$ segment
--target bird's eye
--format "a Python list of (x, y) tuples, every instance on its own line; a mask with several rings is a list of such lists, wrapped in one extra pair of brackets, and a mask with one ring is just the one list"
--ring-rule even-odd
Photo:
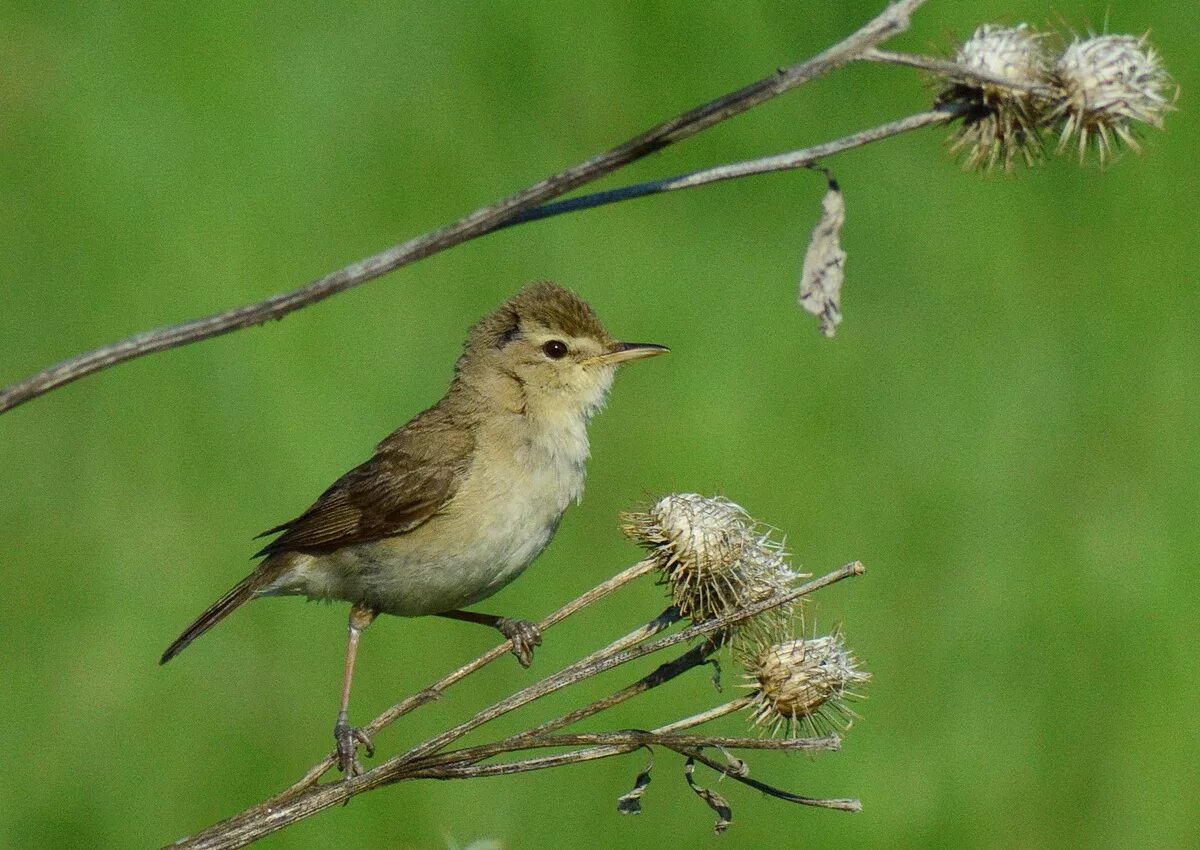
[(568, 352), (568, 347), (562, 340), (552, 339), (543, 344), (542, 349), (545, 355), (550, 358), (555, 360), (563, 358)]

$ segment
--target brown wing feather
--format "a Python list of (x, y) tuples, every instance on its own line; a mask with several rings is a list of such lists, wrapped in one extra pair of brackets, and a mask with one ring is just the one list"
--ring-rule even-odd
[(453, 497), (474, 445), (468, 432), (457, 426), (438, 408), (430, 409), (382, 442), (373, 458), (342, 476), (304, 514), (263, 534), (284, 533), (266, 546), (255, 556), (268, 555), (287, 550), (329, 550), (408, 532), (430, 519)]
[[(294, 550), (327, 550), (411, 531), (437, 513), (454, 495), (459, 481), (469, 465), (474, 446), (470, 432), (463, 424), (466, 413), (451, 414), (451, 406), (455, 404), (453, 393), (436, 406), (428, 410), (378, 444), (376, 456), (338, 479), (302, 516), (274, 528), (260, 536), (284, 532), (260, 551), (259, 556)], [(288, 559), (268, 559), (202, 614), (165, 652), (160, 662), (166, 663), (194, 640), (269, 585), (288, 565)]]

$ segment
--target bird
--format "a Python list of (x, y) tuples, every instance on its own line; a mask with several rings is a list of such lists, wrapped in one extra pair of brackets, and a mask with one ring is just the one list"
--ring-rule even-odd
[(582, 499), (589, 453), (588, 423), (604, 405), (619, 365), (669, 352), (665, 345), (616, 341), (584, 299), (555, 283), (542, 280), (526, 286), (471, 328), (447, 392), (439, 401), (378, 443), (373, 457), (338, 478), (306, 511), (258, 536), (278, 535), (258, 552), (258, 567), (208, 608), (167, 649), (159, 662), (164, 665), (201, 635), (250, 600), (290, 595), (351, 604), (340, 708), (334, 728), (338, 765), (348, 778), (363, 772), (357, 748), (373, 756), (374, 746), (365, 731), (349, 723), (350, 695), (360, 638), (379, 613), (411, 618), (431, 615), (488, 625), (509, 639), (521, 666), (529, 666), (542, 634), (530, 621), (463, 610), (489, 597), (520, 576), (551, 541), (568, 506)]

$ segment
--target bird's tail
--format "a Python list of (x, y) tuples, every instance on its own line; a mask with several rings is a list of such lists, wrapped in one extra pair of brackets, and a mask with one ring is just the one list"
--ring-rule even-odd
[(253, 598), (256, 592), (265, 585), (263, 572), (261, 568), (242, 580), (206, 610), (170, 645), (161, 658), (160, 664), (165, 664), (177, 655), (193, 641), (246, 602)]

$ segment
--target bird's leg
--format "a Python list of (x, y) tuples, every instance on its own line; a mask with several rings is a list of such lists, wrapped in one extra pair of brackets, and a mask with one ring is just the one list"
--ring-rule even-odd
[(530, 621), (460, 610), (452, 610), (436, 615), (442, 617), (481, 624), (497, 629), (504, 636), (513, 642), (512, 650), (522, 667), (529, 667), (532, 662), (534, 648), (541, 645), (542, 637), (540, 629)]
[(334, 729), (334, 735), (336, 740), (339, 766), (348, 778), (363, 773), (363, 768), (357, 757), (357, 748), (359, 744), (363, 745), (369, 758), (374, 755), (373, 743), (364, 731), (349, 724), (348, 713), (351, 689), (358, 647), (362, 634), (376, 616), (376, 611), (356, 603), (351, 609), (349, 617), (347, 654), (340, 709)]

